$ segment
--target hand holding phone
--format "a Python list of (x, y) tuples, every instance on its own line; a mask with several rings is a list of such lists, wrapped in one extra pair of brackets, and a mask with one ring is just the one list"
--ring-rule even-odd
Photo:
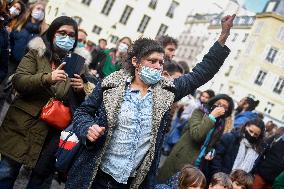
[(64, 67), (66, 63), (64, 62), (58, 66), (58, 68), (53, 71), (52, 70), (51, 77), (51, 78), (53, 82), (62, 81), (66, 81), (67, 75), (63, 69), (63, 67)]

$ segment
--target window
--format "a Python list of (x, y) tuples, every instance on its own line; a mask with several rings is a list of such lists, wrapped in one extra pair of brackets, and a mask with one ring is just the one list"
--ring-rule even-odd
[(278, 50), (272, 47), (271, 47), (268, 52), (265, 59), (269, 62), (273, 63), (274, 60), (278, 51)]
[(283, 41), (284, 41), (284, 26), (281, 26), (278, 33), (277, 38), (278, 40)]
[(270, 114), (272, 109), (274, 106), (274, 104), (270, 102), (267, 102), (267, 104), (265, 108), (264, 107), (264, 112), (268, 114)]
[(176, 8), (179, 4), (178, 2), (174, 1), (172, 1), (172, 2), (169, 9), (166, 14), (166, 16), (170, 17), (171, 18), (175, 17), (174, 16), (174, 12)]
[(133, 10), (133, 8), (127, 5), (126, 6), (121, 17), (119, 22), (125, 25), (126, 25), (127, 22), (129, 17)]
[(253, 48), (255, 42), (254, 41), (250, 41), (247, 45), (246, 49), (244, 53), (245, 55), (249, 55)]
[(264, 22), (259, 22), (256, 27), (254, 32), (256, 33), (260, 33), (260, 32), (264, 25)]
[(284, 86), (284, 79), (283, 78), (279, 78), (277, 82), (274, 87), (273, 92), (278, 93), (276, 94), (281, 94)]
[(109, 36), (111, 37), (110, 42), (114, 44), (116, 44), (119, 39), (119, 37), (114, 35)]
[(234, 67), (230, 65), (227, 72), (226, 71), (225, 75), (227, 78), (230, 74), (233, 68)]
[(236, 60), (239, 58), (241, 51), (242, 50), (237, 50), (237, 52), (234, 58)]
[(165, 34), (168, 28), (169, 27), (163, 24), (161, 24), (159, 29), (157, 33), (157, 36), (161, 36)]
[(238, 37), (238, 33), (235, 33), (233, 38), (232, 41), (232, 42), (236, 41), (237, 37)]
[(106, 0), (105, 4), (104, 5), (102, 11), (101, 9), (101, 13), (107, 16), (108, 16), (111, 10), (115, 0)]
[(82, 0), (82, 4), (84, 4), (88, 6), (89, 6), (92, 0)]
[(79, 27), (82, 21), (82, 18), (78, 16), (74, 16), (73, 18), (77, 23)]
[(55, 8), (55, 15), (53, 16), (57, 17), (58, 13), (58, 8)]
[(247, 39), (249, 35), (248, 33), (245, 33), (245, 35), (242, 41), (242, 42), (246, 42)]
[(143, 33), (145, 30), (150, 20), (150, 17), (146, 15), (144, 15), (140, 23), (137, 31)]
[(269, 2), (268, 6), (267, 7), (265, 12), (273, 12), (275, 8), (276, 4), (276, 2)]
[(102, 28), (96, 25), (93, 27), (92, 33), (93, 32), (99, 35), (101, 32)]
[(51, 6), (48, 6), (48, 9), (47, 14), (50, 14), (51, 8)]
[(153, 9), (155, 9), (157, 5), (157, 0), (151, 0), (148, 6)]
[(267, 72), (265, 72), (261, 70), (260, 70), (257, 75), (256, 79), (255, 79), (254, 83), (260, 86), (262, 85), (265, 78), (267, 74)]

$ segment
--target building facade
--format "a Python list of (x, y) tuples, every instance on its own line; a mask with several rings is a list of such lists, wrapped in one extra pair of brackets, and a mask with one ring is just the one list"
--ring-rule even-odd
[(188, 13), (186, 4), (189, 3), (185, 0), (108, 0), (59, 0), (50, 0), (46, 7), (46, 19), (48, 23), (51, 23), (53, 19), (59, 16), (64, 15), (72, 17), (78, 22), (79, 26), (87, 31), (88, 35), (88, 39), (96, 43), (100, 37), (107, 39), (109, 43), (109, 47), (117, 42), (118, 39), (124, 36), (128, 36), (134, 40), (142, 36), (147, 37), (154, 38), (159, 35), (167, 34), (176, 37), (180, 32), (179, 27), (183, 25), (186, 19)]
[(257, 111), (264, 113), (265, 117), (273, 120), (280, 125), (284, 126), (284, 51), (284, 16), (274, 13), (263, 13), (256, 16), (256, 20), (244, 51), (240, 59), (239, 66), (229, 81), (230, 84), (235, 92), (235, 98), (239, 99), (244, 96), (250, 96), (261, 101), (257, 109)]
[[(200, 89), (212, 88), (218, 93), (226, 93), (232, 96), (235, 101), (239, 101), (242, 97), (249, 96), (261, 102), (256, 109), (259, 112), (264, 113), (264, 121), (271, 120), (278, 124), (278, 126), (284, 126), (284, 42), (284, 18), (282, 6), (284, 6), (284, 0), (270, 0), (267, 4), (262, 13), (257, 14), (254, 22), (249, 23), (254, 25), (240, 27), (235, 25), (228, 40), (228, 45), (232, 51), (219, 73), (208, 83)], [(239, 22), (237, 17), (235, 22)], [(245, 42), (241, 46), (241, 42)], [(209, 28), (214, 27), (210, 25)], [(234, 41), (238, 43), (231, 43)]]
[(179, 43), (175, 59), (177, 61), (186, 61), (190, 68), (191, 68), (195, 66), (197, 62), (197, 55), (201, 53), (204, 48), (204, 43), (208, 38), (208, 29), (207, 29), (209, 25), (211, 20), (215, 17), (219, 15), (217, 14), (196, 14), (192, 16), (190, 15), (188, 16), (185, 25), (186, 29), (182, 32), (178, 39)]

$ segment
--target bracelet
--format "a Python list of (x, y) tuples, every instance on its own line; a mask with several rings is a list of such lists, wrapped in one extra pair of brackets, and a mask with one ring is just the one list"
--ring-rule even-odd
[(216, 122), (216, 118), (211, 114), (208, 115), (208, 116), (211, 121), (215, 123)]

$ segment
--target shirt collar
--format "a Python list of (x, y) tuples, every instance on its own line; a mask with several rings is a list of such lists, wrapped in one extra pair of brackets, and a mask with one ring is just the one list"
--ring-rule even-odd
[[(130, 87), (133, 77), (128, 77), (128, 79), (126, 81), (127, 88), (128, 88), (130, 92), (136, 92), (140, 90), (134, 90), (130, 88)], [(148, 93), (149, 91), (152, 92), (153, 91), (153, 87), (151, 86), (147, 89)]]

